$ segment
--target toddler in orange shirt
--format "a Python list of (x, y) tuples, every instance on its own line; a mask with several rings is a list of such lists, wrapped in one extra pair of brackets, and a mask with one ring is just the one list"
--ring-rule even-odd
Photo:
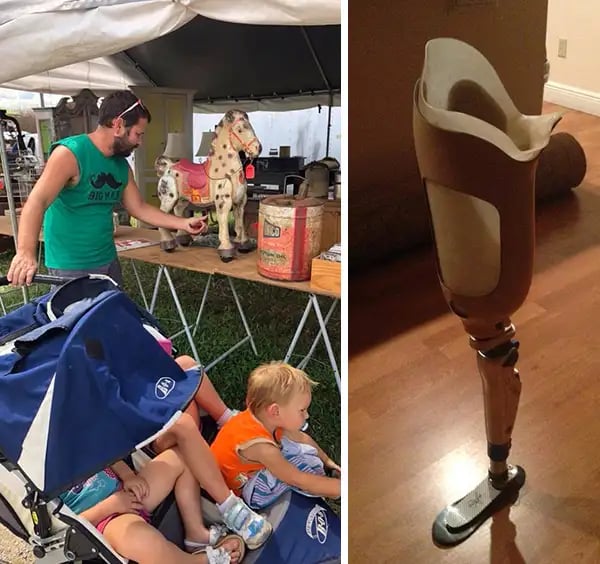
[(308, 418), (308, 411), (315, 383), (303, 371), (281, 362), (274, 362), (257, 367), (249, 376), (246, 399), (247, 409), (229, 419), (221, 429), (211, 447), (227, 485), (235, 492), (242, 496), (251, 507), (260, 509), (272, 503), (289, 488), (306, 495), (336, 498), (340, 496), (341, 484), (339, 477), (329, 477), (325, 475), (325, 468), (340, 473), (341, 469), (318, 445), (312, 438), (300, 430)]

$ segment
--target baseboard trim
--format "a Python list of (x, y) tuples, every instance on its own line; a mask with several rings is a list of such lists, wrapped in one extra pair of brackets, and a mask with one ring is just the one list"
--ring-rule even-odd
[(557, 104), (572, 109), (594, 115), (600, 116), (600, 92), (594, 92), (567, 85), (549, 81), (544, 88), (544, 101)]

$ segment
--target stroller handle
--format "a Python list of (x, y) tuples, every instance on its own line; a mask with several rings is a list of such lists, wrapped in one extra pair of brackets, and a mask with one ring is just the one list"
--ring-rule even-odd
[[(67, 283), (74, 278), (68, 277), (61, 277), (57, 276), (36, 274), (32, 280), (33, 283), (46, 284), (50, 284), (61, 285)], [(0, 276), (0, 286), (5, 286), (10, 284), (6, 276)]]

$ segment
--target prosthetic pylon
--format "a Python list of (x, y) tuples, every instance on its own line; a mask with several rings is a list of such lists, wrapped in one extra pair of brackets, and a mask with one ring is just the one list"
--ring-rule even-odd
[(415, 87), (413, 115), (413, 132), (418, 163), (426, 194), (435, 245), (440, 284), (449, 307), (461, 320), (477, 356), (477, 363), (482, 382), (486, 430), (490, 463), (488, 475), (474, 490), (442, 511), (433, 524), (433, 541), (440, 546), (456, 545), (466, 539), (491, 515), (516, 499), (525, 479), (524, 469), (507, 463), (522, 384), (517, 370), (518, 344), (510, 317), (525, 300), (531, 283), (534, 245), (534, 182), (538, 156), (549, 141), (552, 130), (561, 115), (525, 116), (517, 110), (490, 63), (474, 48), (457, 39), (441, 38), (427, 42), (423, 71)]

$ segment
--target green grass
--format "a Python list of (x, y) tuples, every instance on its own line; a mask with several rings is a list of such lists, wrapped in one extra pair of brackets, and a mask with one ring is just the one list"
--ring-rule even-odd
[[(246, 377), (259, 363), (283, 359), (306, 305), (307, 294), (264, 284), (235, 281), (235, 286), (246, 315), (259, 355), (255, 356), (248, 342), (210, 370), (209, 376), (226, 403), (232, 407), (243, 409)], [(322, 338), (306, 370), (319, 385), (314, 391), (310, 410), (309, 433), (333, 459), (339, 462), (341, 430), (340, 419), (340, 397)], [(201, 361), (208, 364), (245, 336), (245, 332), (227, 280), (221, 277), (214, 277), (195, 342)], [(173, 268), (170, 272), (188, 322), (194, 322), (208, 276)], [(180, 330), (181, 324), (164, 276), (154, 314), (168, 333), (172, 334)], [(290, 362), (297, 364), (308, 350), (318, 331), (318, 324), (312, 311)], [(149, 302), (158, 267), (145, 263), (135, 262)], [(337, 306), (328, 326), (328, 331), (339, 367), (340, 335), (340, 308)], [(122, 260), (126, 291), (139, 305), (143, 304), (131, 266), (127, 260)], [(1, 293), (5, 306), (16, 305), (23, 302), (20, 290)], [(185, 335), (180, 335), (174, 343), (180, 354), (191, 354)], [(0, 253), (0, 272), (6, 273), (12, 256), (12, 252)], [(48, 287), (35, 285), (31, 287), (31, 296), (40, 295), (48, 291)], [(332, 301), (323, 297), (319, 302), (324, 316)]]

